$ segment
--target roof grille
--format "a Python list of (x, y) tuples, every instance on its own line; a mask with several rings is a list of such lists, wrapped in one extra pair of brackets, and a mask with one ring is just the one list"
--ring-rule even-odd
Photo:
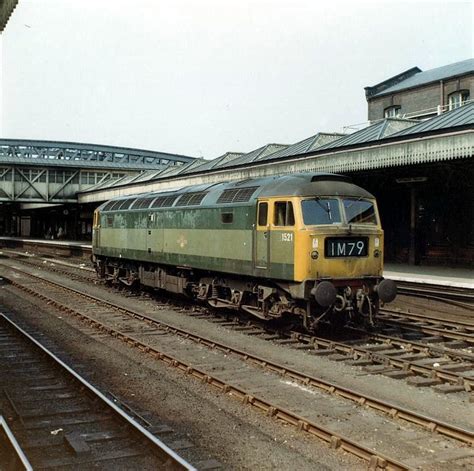
[(151, 203), (155, 198), (154, 195), (153, 197), (149, 197), (137, 199), (135, 205), (134, 203), (133, 209), (144, 209), (149, 208), (149, 207)]
[(108, 202), (107, 202), (105, 206), (103, 207), (102, 211), (109, 211), (112, 206), (114, 205), (115, 201), (113, 200)]
[(239, 191), (239, 189), (230, 189), (228, 190), (224, 190), (217, 200), (217, 203), (232, 203), (234, 199), (237, 195)]
[(207, 192), (190, 192), (192, 193), (187, 193), (181, 196), (176, 205), (177, 206), (193, 206), (200, 205), (202, 201), (207, 194)]
[(110, 206), (109, 210), (112, 211), (118, 209), (118, 207), (122, 204), (123, 200), (115, 200), (111, 206)]
[(172, 196), (163, 196), (156, 198), (152, 205), (153, 208), (167, 207), (171, 207), (177, 198), (178, 197), (174, 195)]
[(120, 210), (128, 209), (136, 200), (137, 199), (129, 198), (124, 200), (123, 200), (121, 204), (117, 209)]
[(259, 187), (247, 187), (245, 188), (224, 190), (218, 199), (216, 203), (236, 203), (245, 202), (249, 201), (251, 197), (257, 189)]

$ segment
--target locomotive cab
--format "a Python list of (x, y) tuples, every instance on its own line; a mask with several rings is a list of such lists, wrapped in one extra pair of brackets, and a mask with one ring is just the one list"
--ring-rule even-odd
[(313, 195), (273, 197), (258, 200), (257, 209), (255, 264), (258, 274), (287, 280), (292, 279), (291, 283), (280, 282), (279, 286), (288, 291), (293, 299), (307, 302), (304, 316), (306, 324), (314, 323), (326, 317), (336, 318), (345, 322), (349, 319), (357, 319), (372, 324), (379, 308), (379, 301), (390, 302), (396, 296), (396, 288), (393, 282), (383, 279), (383, 233), (375, 199), (369, 193), (349, 183), (344, 193), (344, 186), (338, 185), (338, 192), (318, 194), (313, 187)]

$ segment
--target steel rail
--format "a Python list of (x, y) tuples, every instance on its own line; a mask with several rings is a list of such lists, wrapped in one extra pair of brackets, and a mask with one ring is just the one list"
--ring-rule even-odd
[(407, 352), (411, 351), (423, 353), (433, 353), (447, 356), (454, 359), (460, 359), (474, 362), (474, 354), (465, 352), (450, 348), (444, 347), (431, 343), (424, 343), (420, 341), (408, 340), (401, 338), (379, 333), (368, 332), (354, 327), (345, 327), (357, 333), (366, 335), (368, 340), (372, 340), (382, 342), (388, 345), (392, 345), (405, 348), (407, 347)]
[[(161, 351), (129, 335), (112, 328), (86, 315), (67, 307), (63, 306), (63, 311), (76, 315), (90, 325), (122, 341), (131, 347), (136, 348), (185, 374), (196, 378), (202, 382), (234, 397), (245, 405), (251, 406), (271, 417), (278, 419), (312, 435), (326, 442), (334, 449), (340, 449), (368, 462), (371, 469), (380, 468), (390, 470), (409, 470), (411, 467), (397, 460), (375, 450), (358, 443), (340, 433), (333, 431), (326, 427), (309, 420), (296, 413), (274, 404), (263, 398), (248, 392), (242, 388), (229, 383), (215, 375), (195, 367), (177, 357)], [(232, 353), (228, 347), (224, 347), (225, 353)], [(206, 346), (206, 338), (199, 343)], [(213, 348), (218, 348), (218, 344), (212, 343)], [(53, 301), (45, 296), (41, 297), (46, 300)], [(139, 319), (142, 315), (132, 316)], [(59, 302), (54, 302), (58, 308)], [(172, 333), (172, 329), (165, 329)]]
[[(339, 342), (299, 331), (271, 329), (258, 323), (258, 321), (245, 321), (235, 316), (232, 321), (225, 322), (220, 325), (241, 326), (246, 329), (260, 329), (262, 334), (267, 332), (271, 335), (277, 335), (300, 343), (310, 348), (321, 349), (319, 348), (330, 349), (335, 348), (339, 352), (354, 356), (355, 353), (360, 358), (367, 358), (375, 352), (362, 348), (359, 352), (354, 350), (354, 343), (349, 343)], [(364, 338), (356, 339), (356, 341), (373, 341), (380, 342), (379, 345), (385, 344), (388, 348), (391, 345), (406, 348), (404, 353), (419, 352), (427, 355), (430, 354), (443, 355), (458, 360), (466, 360), (474, 363), (474, 354), (468, 353), (445, 347), (439, 347), (432, 343), (424, 343), (378, 333), (368, 332), (359, 328), (350, 326), (346, 326), (343, 328), (365, 336)], [(367, 355), (360, 355), (360, 351), (367, 351)], [(255, 330), (249, 335), (257, 335)], [(197, 317), (201, 317), (198, 313)]]
[(454, 300), (456, 299), (466, 301), (470, 303), (474, 302), (474, 289), (467, 287), (446, 286), (424, 283), (418, 283), (414, 281), (405, 281), (401, 280), (396, 283), (402, 292), (402, 295), (404, 290), (410, 294), (431, 297), (439, 297), (444, 300)]
[[(448, 348), (438, 347), (432, 344), (428, 345), (421, 342), (411, 341), (378, 333), (368, 333), (356, 328), (350, 328), (355, 332), (367, 335), (370, 340), (382, 341), (387, 344), (395, 345), (401, 347), (408, 347), (410, 351), (421, 352), (427, 354), (430, 352), (438, 354), (445, 355), (454, 359), (460, 359), (470, 361), (474, 361), (474, 354), (467, 353)], [(69, 263), (56, 260), (52, 261), (49, 259), (33, 255), (28, 255), (29, 260), (22, 259), (21, 263), (27, 264), (34, 267), (43, 268), (43, 265), (34, 263), (31, 260), (42, 260), (50, 262), (56, 265), (61, 265), (79, 271), (95, 272), (95, 270), (88, 268), (81, 268)], [(92, 278), (79, 274), (72, 274), (66, 270), (54, 266), (48, 265), (47, 269), (54, 272), (68, 274), (75, 278), (90, 282)], [(396, 315), (409, 315), (412, 313), (402, 313), (396, 310), (384, 309), (384, 312), (392, 313)], [(424, 316), (413, 314), (413, 318), (418, 317), (424, 321)], [(428, 321), (438, 322), (437, 318), (428, 318)], [(20, 252), (12, 251), (6, 251), (15, 254), (21, 254)], [(474, 328), (474, 324), (466, 324), (470, 326)]]
[[(398, 294), (408, 296), (429, 299), (465, 309), (470, 311), (474, 311), (474, 294), (465, 294), (461, 292), (454, 292), (434, 290), (433, 291), (425, 290), (421, 287), (412, 287), (414, 288), (399, 286), (398, 289)], [(468, 301), (461, 301), (455, 298), (466, 299)]]
[[(63, 266), (79, 271), (83, 271), (92, 273), (96, 273), (95, 269), (89, 267), (83, 266), (79, 266), (76, 264), (70, 263), (65, 261), (47, 257), (45, 257), (39, 254), (33, 254), (22, 252), (15, 250), (0, 248), (0, 253), (9, 253), (15, 255), (20, 258), (23, 263), (25, 263), (25, 258), (32, 260), (40, 260), (57, 265)], [(34, 263), (31, 264), (34, 265)], [(50, 268), (50, 266), (47, 267)]]
[(443, 324), (450, 327), (459, 328), (469, 328), (474, 330), (474, 322), (472, 322), (461, 320), (447, 320), (435, 317), (427, 317), (426, 315), (392, 309), (385, 307), (379, 311), (383, 314), (386, 313), (390, 315), (398, 316), (416, 320), (430, 322), (434, 323)]
[[(360, 405), (364, 405), (395, 418), (399, 418), (452, 438), (462, 441), (470, 445), (474, 445), (474, 433), (468, 430), (416, 412), (389, 402), (381, 400), (317, 377), (299, 371), (287, 366), (283, 366), (248, 352), (216, 341), (158, 320), (133, 310), (125, 308), (117, 304), (89, 294), (75, 288), (71, 288), (50, 280), (45, 280), (34, 275), (26, 273), (30, 277), (37, 278), (60, 288), (114, 309), (135, 319), (141, 320), (160, 329), (180, 336), (210, 348), (219, 350), (229, 354), (233, 354), (246, 361), (258, 364), (268, 370), (320, 389), (326, 392), (349, 399)], [(15, 280), (11, 280), (13, 285), (17, 286), (27, 292), (45, 300), (63, 311), (75, 315), (90, 324), (131, 345), (139, 348), (146, 352), (152, 352), (153, 348), (127, 335), (109, 327), (98, 321), (43, 294), (22, 285)], [(164, 358), (168, 357), (164, 354)]]
[(31, 465), (29, 461), (15, 437), (13, 433), (2, 415), (0, 415), (0, 427), (4, 432), (19, 461), (20, 461), (26, 471), (33, 471), (33, 467)]
[(3, 313), (0, 312), (0, 319), (4, 320), (10, 327), (40, 350), (62, 370), (67, 372), (71, 376), (94, 396), (99, 399), (106, 407), (112, 411), (142, 436), (146, 438), (149, 443), (171, 469), (180, 469), (192, 471), (196, 471), (196, 468), (191, 465), (165, 444), (136, 421), (107, 397), (98, 389), (86, 380), (50, 351), (32, 336)]
[(379, 363), (392, 366), (396, 368), (421, 374), (426, 376), (435, 377), (442, 380), (457, 384), (463, 383), (467, 392), (474, 388), (474, 378), (457, 373), (445, 370), (441, 368), (434, 368), (417, 364), (411, 361), (394, 357), (387, 355), (382, 352), (377, 352), (355, 345), (348, 345), (344, 343), (313, 336), (306, 334), (302, 334), (298, 332), (294, 332), (294, 339), (303, 339), (309, 342), (316, 348), (322, 347), (340, 352), (357, 356), (359, 358), (367, 358)]
[(469, 324), (464, 325), (460, 323), (445, 321), (441, 321), (437, 322), (419, 315), (413, 316), (412, 318), (420, 322), (444, 324), (445, 326), (460, 329), (458, 330), (452, 330), (424, 324), (416, 324), (408, 323), (402, 319), (398, 319), (395, 317), (410, 318), (408, 315), (400, 314), (393, 315), (389, 314), (390, 317), (385, 317), (383, 312), (379, 314), (379, 320), (391, 325), (399, 326), (405, 329), (416, 332), (420, 332), (445, 338), (462, 341), (473, 344), (474, 340), (473, 325)]
[[(443, 368), (417, 364), (416, 361), (410, 361), (405, 359), (395, 358), (382, 352), (375, 352), (366, 348), (326, 339), (297, 332), (293, 332), (294, 339), (311, 343), (314, 348), (322, 348), (332, 349), (338, 352), (355, 356), (362, 359), (370, 359), (376, 363), (389, 366), (406, 371), (410, 371), (416, 373), (429, 377), (433, 377), (457, 385), (462, 385), (466, 391), (470, 391), (474, 389), (474, 378), (454, 371), (443, 370)], [(73, 288), (67, 288), (50, 280), (44, 280), (48, 283), (55, 284), (63, 289), (68, 289), (73, 290)], [(27, 273), (31, 277), (43, 280), (43, 278)], [(77, 290), (76, 291), (84, 296), (91, 296)], [(115, 309), (124, 309), (116, 305)], [(23, 270), (16, 269), (24, 274)], [(111, 305), (115, 304), (108, 302)]]
[[(414, 351), (421, 352), (426, 354), (430, 352), (448, 356), (455, 359), (460, 359), (470, 361), (474, 361), (474, 354), (467, 353), (448, 348), (438, 347), (432, 344), (428, 345), (421, 342), (411, 341), (378, 333), (368, 333), (362, 330), (355, 328), (349, 328), (355, 332), (367, 335), (369, 340), (381, 341), (388, 344), (404, 347), (408, 347), (410, 351)], [(81, 268), (69, 263), (56, 260), (53, 262), (49, 259), (33, 255), (29, 255), (30, 260), (21, 260), (21, 263), (27, 264), (34, 267), (43, 268), (43, 265), (32, 263), (32, 260), (44, 260), (55, 264), (60, 265), (80, 271), (84, 270), (90, 272), (95, 272), (95, 270), (88, 268)], [(54, 266), (48, 265), (47, 269), (54, 272), (68, 274), (75, 278), (80, 278), (87, 282), (91, 282), (91, 278), (83, 275), (76, 274), (72, 274), (66, 270), (62, 270)], [(399, 311), (394, 310), (384, 309), (384, 311), (399, 315)], [(19, 252), (9, 251), (10, 253), (19, 254)], [(430, 319), (435, 321), (435, 318), (428, 318)], [(421, 315), (420, 319), (425, 319)], [(474, 324), (468, 324), (474, 326)]]
[[(19, 256), (13, 259), (19, 261), (22, 263), (40, 269), (45, 268), (45, 264), (39, 263), (34, 263), (34, 260), (42, 260), (48, 263), (46, 267), (51, 272), (66, 274), (75, 279), (93, 283), (94, 278), (92, 274), (95, 274), (95, 270), (87, 267), (81, 268), (63, 261), (41, 257), (36, 255), (27, 255), (16, 252), (2, 250), (2, 252), (9, 252)], [(78, 272), (79, 273), (73, 273), (65, 269), (60, 268), (57, 266), (61, 266), (69, 268)], [(91, 274), (89, 277), (87, 272)]]
[[(402, 324), (408, 329), (429, 334), (433, 334), (457, 340), (462, 340), (468, 342), (474, 342), (474, 334), (463, 332), (457, 332), (449, 330), (444, 330), (434, 326), (426, 325), (416, 325), (403, 323), (403, 318), (417, 320), (430, 324), (439, 324), (457, 329), (470, 329), (474, 332), (474, 323), (463, 321), (450, 321), (441, 319), (434, 317), (427, 317), (424, 315), (406, 312), (388, 308), (384, 308), (380, 310), (380, 318), (386, 322), (398, 325)], [(95, 270), (88, 268), (80, 268), (72, 264), (58, 260), (51, 260), (40, 256), (28, 255), (26, 256), (33, 260), (42, 260), (80, 271), (93, 273)], [(42, 265), (36, 264), (30, 260), (20, 260), (23, 263), (42, 268)], [(66, 273), (66, 271), (48, 265), (47, 269), (61, 273)], [(86, 281), (90, 281), (90, 278), (83, 274), (75, 275)], [(3, 251), (19, 255), (22, 253), (7, 249)], [(396, 317), (394, 318), (388, 318), (383, 316), (386, 314)]]

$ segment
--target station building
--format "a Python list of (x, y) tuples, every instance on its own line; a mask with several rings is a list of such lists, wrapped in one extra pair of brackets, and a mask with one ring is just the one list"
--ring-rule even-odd
[[(89, 217), (95, 207), (113, 197), (164, 190), (197, 184), (209, 185), (219, 182), (298, 172), (330, 172), (346, 174), (377, 197), (385, 231), (386, 257), (388, 261), (412, 264), (474, 267), (474, 103), (472, 99), (474, 78), (474, 59), (423, 72), (416, 67), (371, 87), (366, 87), (369, 125), (351, 134), (344, 134), (320, 132), (292, 145), (274, 143), (265, 145), (248, 153), (229, 152), (213, 160), (186, 158), (159, 167), (122, 169), (122, 175), (111, 176), (75, 189), (72, 204), (76, 212)], [(19, 212), (29, 211), (31, 227), (35, 227), (38, 211), (22, 207)], [(55, 209), (60, 217), (61, 206)]]
[(376, 85), (365, 87), (366, 97), (368, 104), (368, 118), (371, 122), (381, 119), (391, 117), (398, 117), (420, 119), (426, 119), (437, 115), (445, 111), (457, 108), (474, 97), (474, 81), (473, 58), (463, 61), (429, 70), (423, 71), (417, 67), (413, 67), (390, 78)]

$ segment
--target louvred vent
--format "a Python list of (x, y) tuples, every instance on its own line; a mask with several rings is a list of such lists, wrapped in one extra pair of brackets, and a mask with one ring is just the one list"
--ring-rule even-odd
[(110, 201), (103, 207), (102, 211), (109, 211), (113, 205), (114, 205), (115, 201)]
[(207, 192), (193, 192), (191, 193), (187, 193), (181, 196), (176, 205), (177, 206), (193, 206), (200, 205), (200, 204), (204, 198), (206, 196)]
[(245, 187), (247, 188), (233, 189), (229, 189), (224, 191), (220, 196), (217, 201), (217, 203), (236, 203), (245, 202), (249, 201), (252, 196), (258, 187)]
[(117, 210), (120, 205), (122, 204), (123, 200), (117, 200), (115, 201), (114, 201), (109, 210), (114, 211), (112, 210)]
[(161, 196), (156, 199), (152, 205), (153, 208), (167, 207), (171, 207), (177, 198), (177, 196)]
[(130, 206), (137, 200), (135, 199), (130, 198), (130, 199), (123, 200), (122, 203), (117, 209), (121, 210), (130, 208)]
[(151, 203), (155, 198), (156, 197), (146, 197), (148, 198), (137, 199), (135, 205), (134, 203), (133, 209), (145, 209), (149, 207)]

